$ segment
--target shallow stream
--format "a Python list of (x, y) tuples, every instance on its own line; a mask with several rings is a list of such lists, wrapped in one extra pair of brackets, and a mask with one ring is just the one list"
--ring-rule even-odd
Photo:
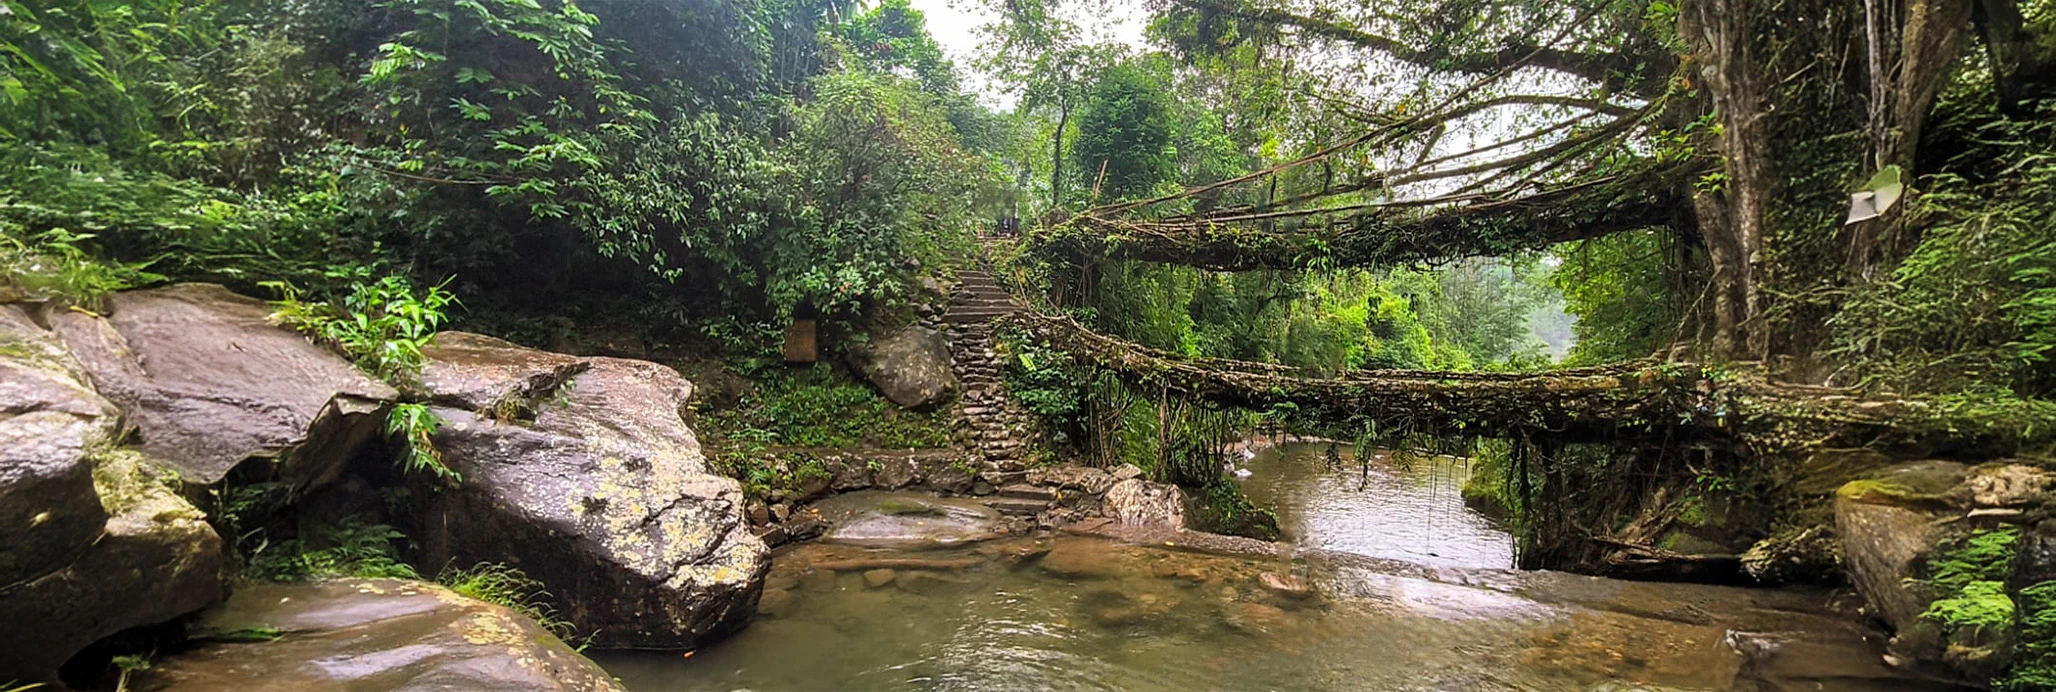
[[(636, 690), (1734, 690), (1916, 690), (1945, 688), (1893, 676), (1846, 603), (1827, 593), (1626, 582), (1557, 573), (1509, 571), (1510, 540), (1487, 519), (1462, 508), (1460, 460), (1399, 467), (1380, 457), (1368, 486), (1353, 463), (1326, 470), (1322, 446), (1288, 445), (1247, 460), (1251, 496), (1275, 502), (1297, 548), (1272, 552), (1258, 542), (1227, 542), (1242, 554), (1195, 551), (1184, 542), (1128, 533), (1125, 541), (1085, 535), (998, 539), (924, 550), (825, 543), (794, 545), (778, 553), (758, 621), (727, 641), (691, 655), (600, 652), (594, 658)], [(895, 508), (907, 501), (879, 493), (878, 503)]]

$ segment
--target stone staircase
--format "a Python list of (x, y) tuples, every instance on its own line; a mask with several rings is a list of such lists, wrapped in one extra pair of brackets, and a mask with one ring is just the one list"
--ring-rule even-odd
[(943, 320), (948, 326), (953, 370), (964, 388), (953, 415), (956, 436), (969, 448), (978, 450), (985, 460), (983, 480), (995, 487), (1005, 488), (1020, 483), (1025, 474), (1027, 444), (1033, 432), (1033, 416), (1004, 392), (998, 354), (994, 342), (991, 323), (994, 319), (1020, 311), (1021, 307), (985, 270), (963, 270)]
[(986, 270), (967, 269), (959, 273), (959, 282), (952, 295), (952, 303), (944, 317), (945, 321), (953, 325), (985, 324), (999, 317), (1019, 312), (1021, 307)]

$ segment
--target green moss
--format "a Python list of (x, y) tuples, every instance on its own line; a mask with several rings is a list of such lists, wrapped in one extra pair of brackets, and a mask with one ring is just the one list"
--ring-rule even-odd
[(1862, 503), (1907, 506), (1940, 500), (1939, 496), (1920, 492), (1901, 484), (1884, 481), (1867, 479), (1852, 481), (1843, 485), (1835, 492), (1838, 496)]

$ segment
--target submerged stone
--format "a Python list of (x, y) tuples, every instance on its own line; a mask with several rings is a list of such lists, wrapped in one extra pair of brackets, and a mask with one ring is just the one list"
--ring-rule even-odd
[(623, 689), (607, 673), (533, 621), (505, 607), (467, 598), (434, 584), (394, 579), (350, 579), (293, 584), (261, 583), (244, 586), (223, 607), (204, 616), (194, 633), (206, 643), (191, 651), (161, 658), (140, 674), (140, 688), (163, 690), (238, 690), (242, 692), (320, 690), (379, 692), (386, 690), (513, 690), (593, 692)]
[(820, 501), (814, 507), (830, 527), (822, 537), (825, 542), (872, 547), (922, 548), (958, 545), (991, 539), (1004, 535), (999, 513), (973, 501), (933, 497), (919, 494), (866, 491), (835, 496)]

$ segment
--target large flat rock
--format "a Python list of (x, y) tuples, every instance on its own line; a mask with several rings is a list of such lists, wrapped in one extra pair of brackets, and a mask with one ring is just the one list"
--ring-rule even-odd
[(966, 544), (996, 538), (1006, 534), (1000, 513), (978, 502), (966, 499), (953, 499), (909, 492), (862, 491), (829, 497), (814, 505), (831, 527), (821, 540), (825, 542), (880, 548), (935, 548)]
[[(469, 336), (444, 335), (454, 348), (431, 348), (427, 380), (445, 423), (434, 440), (447, 463), (464, 477), (457, 487), (426, 492), (413, 536), (423, 546), (427, 565), (509, 562), (545, 584), (570, 620), (608, 647), (695, 648), (744, 625), (753, 611), (769, 564), (764, 544), (748, 530), (740, 484), (710, 472), (697, 440), (680, 413), (693, 388), (673, 370), (653, 363), (613, 358), (578, 358), (574, 367), (539, 351)], [(576, 374), (554, 386), (536, 387), (567, 370)]]
[(295, 332), (269, 323), (269, 305), (211, 284), (184, 284), (163, 288), (119, 293), (109, 298), (105, 317), (78, 311), (59, 312), (49, 318), (53, 328), (90, 375), (92, 386), (121, 407), (139, 432), (142, 451), (178, 469), (190, 481), (212, 485), (236, 465), (251, 457), (285, 457), (291, 460), (283, 475), (298, 484), (311, 485), (331, 477), (357, 446), (379, 431), (383, 405), (397, 396), (392, 388), (365, 375), (339, 356), (313, 344)]
[(384, 692), (390, 690), (521, 690), (579, 692), (621, 690), (609, 675), (528, 618), (506, 608), (470, 599), (430, 583), (387, 579), (350, 579), (298, 584), (253, 584), (241, 589), (222, 608), (209, 612), (195, 628), (200, 636), (227, 639), (262, 628), (280, 634), (272, 641), (215, 641), (188, 652), (159, 659), (140, 677), (140, 690), (188, 690)]

